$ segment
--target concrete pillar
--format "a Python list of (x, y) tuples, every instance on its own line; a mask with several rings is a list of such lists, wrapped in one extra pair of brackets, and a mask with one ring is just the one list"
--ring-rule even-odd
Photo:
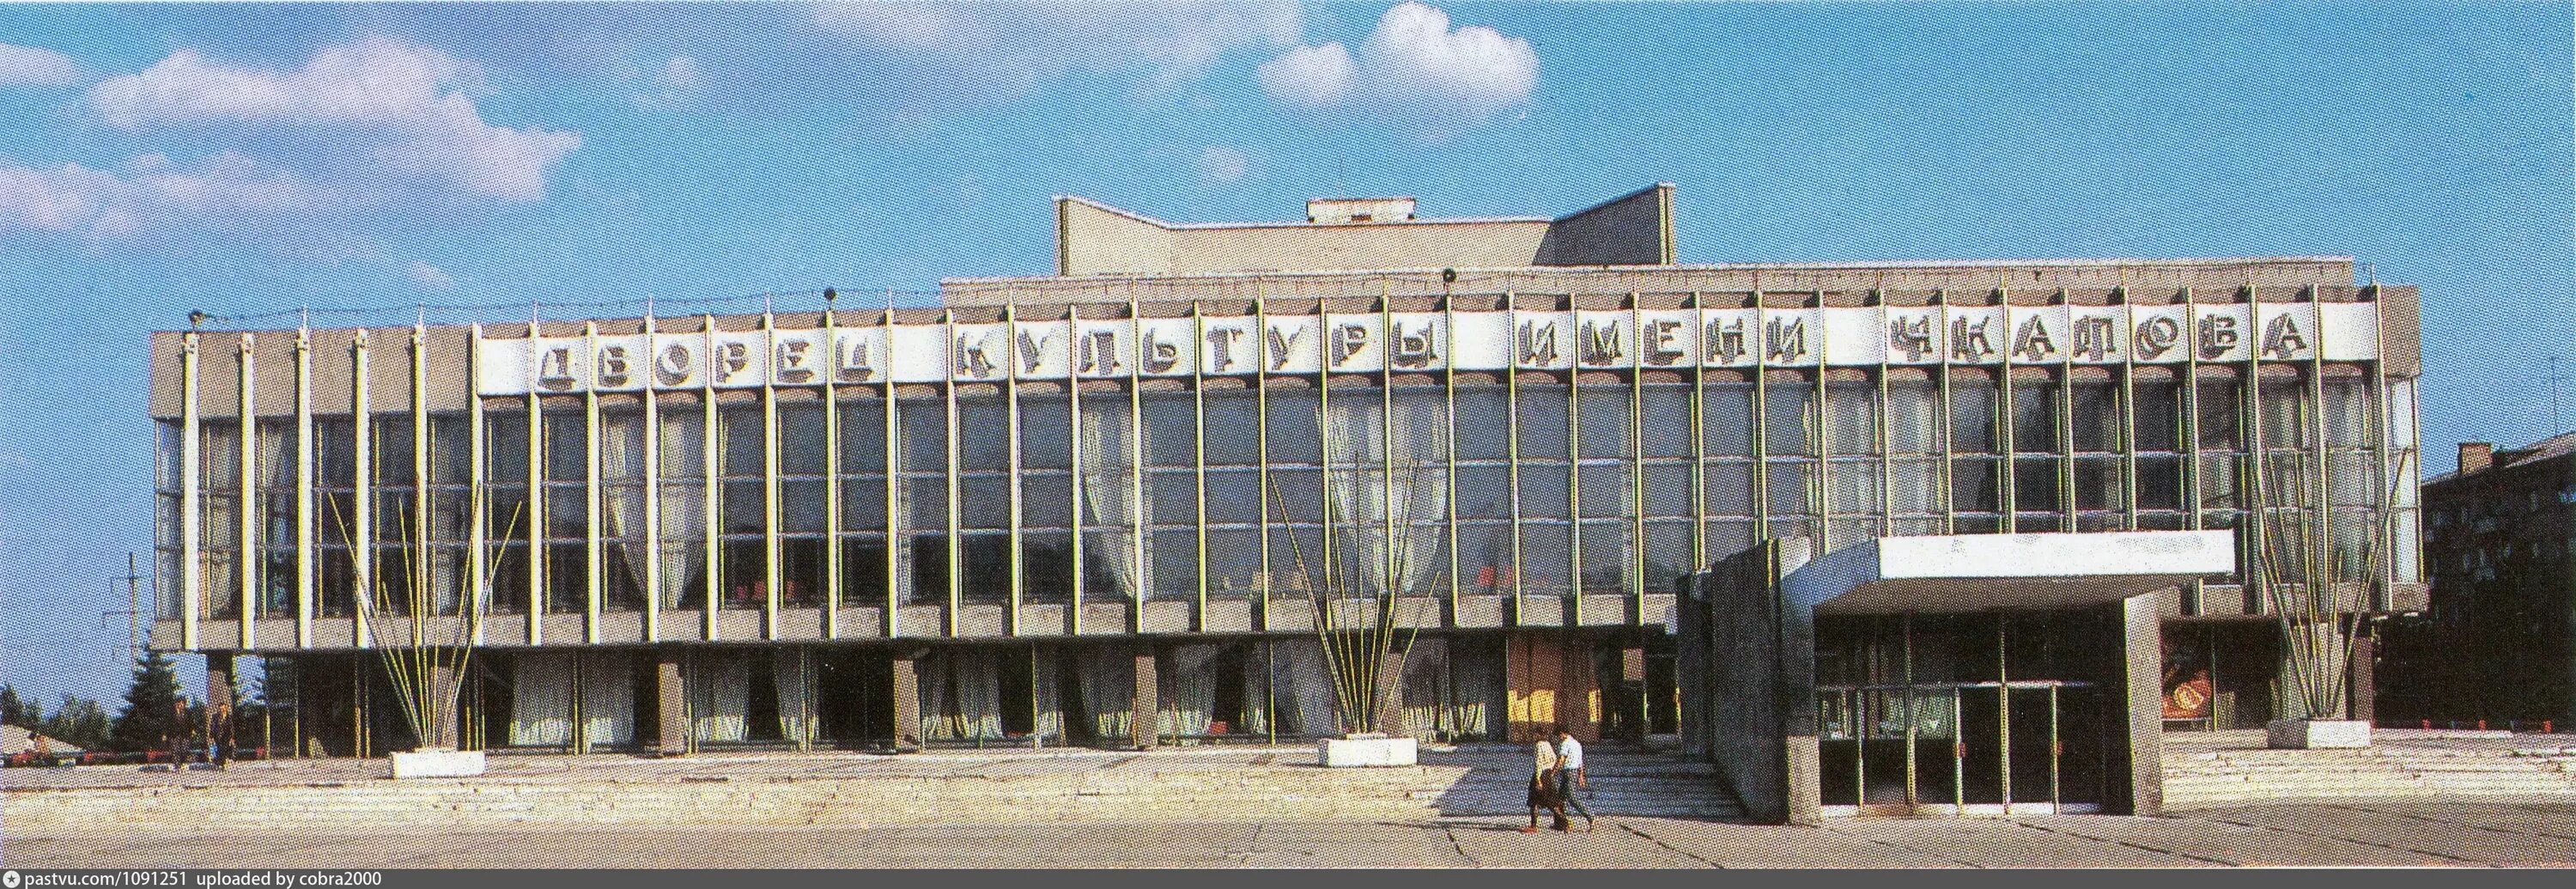
[(1402, 651), (1390, 651), (1382, 655), (1378, 671), (1375, 692), (1380, 703), (1375, 722), (1371, 727), (1371, 731), (1392, 736), (1404, 735), (1405, 731), (1403, 716), (1404, 706), (1404, 691), (1403, 674), (1407, 659)]
[(1157, 745), (1159, 733), (1159, 686), (1155, 653), (1150, 645), (1139, 645), (1133, 658), (1134, 672), (1134, 686), (1130, 725), (1130, 745), (1137, 750), (1151, 749)]
[(892, 687), (891, 691), (894, 713), (895, 748), (897, 752), (918, 751), (921, 747), (920, 729), (921, 715), (917, 659), (923, 652), (915, 651), (897, 655), (892, 663)]
[(2353, 641), (2350, 659), (2347, 665), (2349, 671), (2347, 701), (2349, 718), (2365, 722), (2375, 722), (2375, 636), (2361, 635)]
[(234, 654), (226, 652), (207, 652), (206, 657), (206, 728), (209, 754), (218, 765), (228, 763), (232, 750), (232, 724), (236, 699)]
[(1619, 739), (1642, 745), (1646, 739), (1648, 723), (1648, 703), (1645, 648), (1630, 646), (1621, 649), (1620, 683), (1616, 700), (1621, 730)]
[(2121, 682), (2121, 726), (2114, 738), (2127, 741), (2121, 748), (2109, 751), (2106, 765), (2115, 782), (2105, 809), (2110, 813), (2152, 817), (2162, 813), (2162, 767), (2163, 661), (2160, 610), (2157, 595), (2135, 596), (2112, 607), (2122, 655), (2113, 676)]
[(661, 649), (656, 652), (653, 679), (657, 718), (655, 753), (665, 757), (682, 755), (692, 747), (687, 717), (684, 678), (681, 668), (680, 652), (676, 649)]

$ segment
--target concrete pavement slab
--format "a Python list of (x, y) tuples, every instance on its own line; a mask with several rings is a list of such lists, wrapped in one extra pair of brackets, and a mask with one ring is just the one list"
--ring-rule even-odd
[(2198, 863), (2185, 857), (2034, 828), (2010, 819), (1968, 817), (1962, 818), (1894, 818), (1842, 819), (1826, 824), (1828, 830), (1908, 848), (1939, 851), (1946, 857), (1977, 867), (2171, 867)]
[(1621, 818), (1621, 828), (1708, 866), (1731, 868), (1954, 868), (1965, 866), (1939, 854), (1845, 835), (1817, 827), (1739, 824), (1681, 819)]

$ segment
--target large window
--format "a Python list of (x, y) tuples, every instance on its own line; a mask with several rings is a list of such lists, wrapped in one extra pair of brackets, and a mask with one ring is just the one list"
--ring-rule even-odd
[(948, 604), (950, 591), (947, 470), (949, 422), (944, 399), (927, 398), (898, 400), (896, 438), (901, 467), (895, 488), (899, 525), (905, 544), (897, 553), (904, 561), (901, 574), (906, 583), (902, 600), (909, 604)]
[(829, 507), (824, 404), (817, 401), (786, 402), (777, 406), (778, 510), (774, 519), (778, 533), (782, 607), (811, 608), (823, 606), (828, 578), (827, 516)]
[(588, 539), (590, 525), (588, 432), (584, 413), (568, 410), (548, 410), (541, 415), (543, 475), (542, 503), (543, 507), (544, 609), (550, 613), (578, 614), (587, 611), (589, 578)]
[(2061, 481), (2066, 468), (2061, 406), (2064, 381), (2039, 371), (2023, 371), (2011, 381), (2010, 410), (2012, 446), (2012, 500), (2016, 515), (2013, 529), (2021, 533), (2067, 531)]
[(1258, 393), (1247, 390), (1216, 390), (1205, 393), (1204, 443), (1207, 467), (1205, 507), (1207, 526), (1205, 582), (1210, 598), (1250, 598), (1259, 594), (1262, 571), (1260, 535), (1266, 500), (1260, 486)]
[(1021, 467), (1017, 479), (1022, 506), (1021, 561), (1022, 602), (1069, 603), (1073, 586), (1072, 523), (1074, 504), (1072, 466), (1073, 425), (1069, 393), (1022, 395), (1020, 402)]
[(718, 499), (721, 609), (760, 609), (766, 606), (768, 595), (766, 534), (768, 519), (765, 485), (767, 432), (763, 408), (757, 404), (733, 404), (720, 407), (718, 418)]
[(658, 405), (659, 437), (657, 442), (661, 562), (660, 577), (663, 606), (677, 610), (705, 608), (711, 576), (707, 553), (708, 529), (708, 469), (706, 426), (703, 404), (690, 397), (669, 398)]
[[(1261, 503), (1270, 530), (1268, 574), (1271, 594), (1285, 596), (1310, 596), (1322, 582), (1324, 542), (1321, 526), (1323, 517), (1322, 446), (1320, 436), (1318, 390), (1275, 388), (1266, 393), (1268, 415), (1266, 420), (1269, 490), (1262, 492)], [(1097, 558), (1087, 550), (1086, 561)]]
[(240, 612), (242, 591), (239, 574), (243, 512), (241, 496), (241, 428), (236, 420), (200, 420), (200, 537), (201, 616), (211, 618), (235, 618)]
[(2127, 472), (2128, 417), (2121, 402), (2122, 386), (2103, 369), (2078, 368), (2069, 386), (2070, 418), (2068, 424), (2075, 456), (2069, 470), (2078, 531), (2114, 531), (2128, 528), (2129, 494)]
[(1520, 558), (1517, 575), (1521, 594), (1563, 596), (1573, 592), (1571, 544), (1574, 528), (1570, 423), (1571, 388), (1563, 384), (1531, 383), (1518, 386), (1512, 413), (1518, 455), (1516, 501), (1518, 505)]
[(1757, 538), (1758, 506), (1756, 480), (1761, 465), (1755, 461), (1754, 436), (1759, 427), (1755, 410), (1755, 383), (1745, 379), (1712, 379), (1701, 384), (1703, 510), (1706, 518), (1706, 561), (1714, 562), (1734, 555), (1752, 546)]
[(258, 418), (253, 439), (254, 501), (250, 513), (256, 517), (255, 544), (258, 548), (254, 596), (262, 616), (289, 616), (296, 613), (298, 596), (296, 430), (293, 417)]
[(1996, 533), (2006, 529), (2002, 477), (2006, 444), (2000, 430), (2001, 398), (1995, 373), (1983, 370), (1962, 369), (1950, 371), (1948, 413), (1951, 455), (1951, 499), (1953, 533)]
[(472, 505), (471, 464), (468, 418), (455, 413), (429, 416), (428, 471), (426, 479), (428, 531), (424, 555), (428, 568), (424, 575), (431, 588), (428, 600), (435, 614), (457, 615), (464, 609), (466, 590), (479, 588), (484, 578), (469, 578), (466, 564)]
[(2135, 499), (2140, 530), (2181, 530), (2189, 525), (2185, 510), (2182, 458), (2182, 389), (2168, 369), (2141, 368), (2134, 370), (2131, 388), (2134, 446), (2136, 454)]
[(837, 406), (841, 480), (841, 597), (844, 604), (883, 608), (887, 603), (890, 573), (887, 527), (888, 458), (886, 448), (886, 400), (871, 393), (844, 393)]
[[(1825, 390), (1823, 431), (1828, 458), (1824, 468), (1829, 535), (1827, 551), (1880, 536), (1885, 513), (1881, 492), (1880, 404), (1876, 384), (1867, 378), (1845, 378), (1828, 381)], [(1837, 375), (1853, 373), (1840, 370)]]
[(1632, 476), (1635, 438), (1630, 421), (1632, 390), (1625, 384), (1595, 384), (1575, 388), (1578, 454), (1575, 472), (1580, 591), (1588, 594), (1615, 595), (1635, 589), (1637, 553), (1632, 533), (1638, 512), (1635, 480)]
[(1455, 393), (1457, 475), (1454, 493), (1458, 518), (1457, 545), (1460, 589), (1470, 593), (1495, 595), (1512, 593), (1516, 581), (1512, 535), (1513, 495), (1510, 456), (1512, 422), (1508, 391), (1500, 386), (1460, 387)]
[(1923, 371), (1908, 369), (1890, 370), (1885, 381), (1886, 405), (1884, 420), (1888, 451), (1887, 505), (1895, 535), (1946, 534), (1942, 517), (1947, 509), (1947, 486), (1943, 482), (1943, 420), (1939, 413), (1942, 405), (1937, 381)]
[(155, 586), (156, 619), (177, 620), (184, 614), (185, 592), (181, 583), (181, 510), (183, 483), (183, 426), (176, 421), (155, 422), (155, 561), (152, 566)]
[(599, 499), (596, 509), (602, 541), (598, 568), (602, 609), (612, 611), (626, 611), (642, 609), (647, 563), (652, 558), (644, 538), (644, 448), (646, 432), (641, 409), (623, 407), (600, 414), (599, 445)]
[[(312, 520), (317, 560), (318, 614), (343, 618), (354, 614), (361, 591), (357, 589), (356, 554), (357, 548), (357, 435), (354, 422), (348, 415), (314, 418), (315, 447), (315, 505)], [(491, 432), (497, 444), (508, 432), (516, 431), (507, 458), (494, 453), (494, 497), (524, 507), (526, 486), (526, 431), (523, 417), (513, 430), (496, 423)], [(511, 588), (520, 592), (510, 607), (525, 608), (525, 575), (520, 572)], [(524, 573), (526, 548), (523, 542), (515, 551), (521, 560), (514, 563)], [(524, 542), (528, 525), (523, 519), (517, 529)], [(514, 469), (515, 475), (500, 471)]]
[(957, 398), (959, 470), (958, 537), (962, 601), (972, 604), (1008, 604), (1011, 590), (1010, 509), (1011, 501), (1011, 440), (1008, 402), (996, 395), (976, 395)]
[(1819, 415), (1815, 380), (1800, 371), (1772, 371), (1763, 382), (1763, 429), (1761, 433), (1767, 460), (1762, 468), (1772, 537), (1787, 544), (1805, 541), (1819, 546), (1824, 542), (1815, 539), (1817, 519), (1822, 510), (1824, 494), (1819, 483)]
[(1692, 462), (1691, 385), (1684, 383), (1648, 383), (1640, 386), (1638, 440), (1645, 573), (1641, 580), (1646, 592), (1670, 592), (1678, 578), (1692, 570), (1694, 555), (1692, 548), (1694, 505)]

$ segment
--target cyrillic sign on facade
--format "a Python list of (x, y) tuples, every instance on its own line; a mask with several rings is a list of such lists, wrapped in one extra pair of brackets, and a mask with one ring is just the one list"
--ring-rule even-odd
[(2365, 302), (2319, 304), (1837, 308), (1416, 312), (837, 326), (833, 328), (490, 339), (479, 342), (476, 383), (481, 394), (798, 386), (847, 383), (1092, 379), (1344, 372), (1531, 369), (1732, 368), (1908, 365), (2033, 365), (2335, 360), (2377, 358), (2376, 306)]

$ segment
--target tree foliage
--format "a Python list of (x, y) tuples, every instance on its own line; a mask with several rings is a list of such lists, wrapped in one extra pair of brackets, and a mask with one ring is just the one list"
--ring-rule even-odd
[(134, 753), (164, 747), (170, 738), (187, 735), (189, 729), (181, 697), (181, 690), (172, 662), (158, 651), (150, 651), (138, 660), (124, 710), (117, 716), (107, 739), (109, 749)]

